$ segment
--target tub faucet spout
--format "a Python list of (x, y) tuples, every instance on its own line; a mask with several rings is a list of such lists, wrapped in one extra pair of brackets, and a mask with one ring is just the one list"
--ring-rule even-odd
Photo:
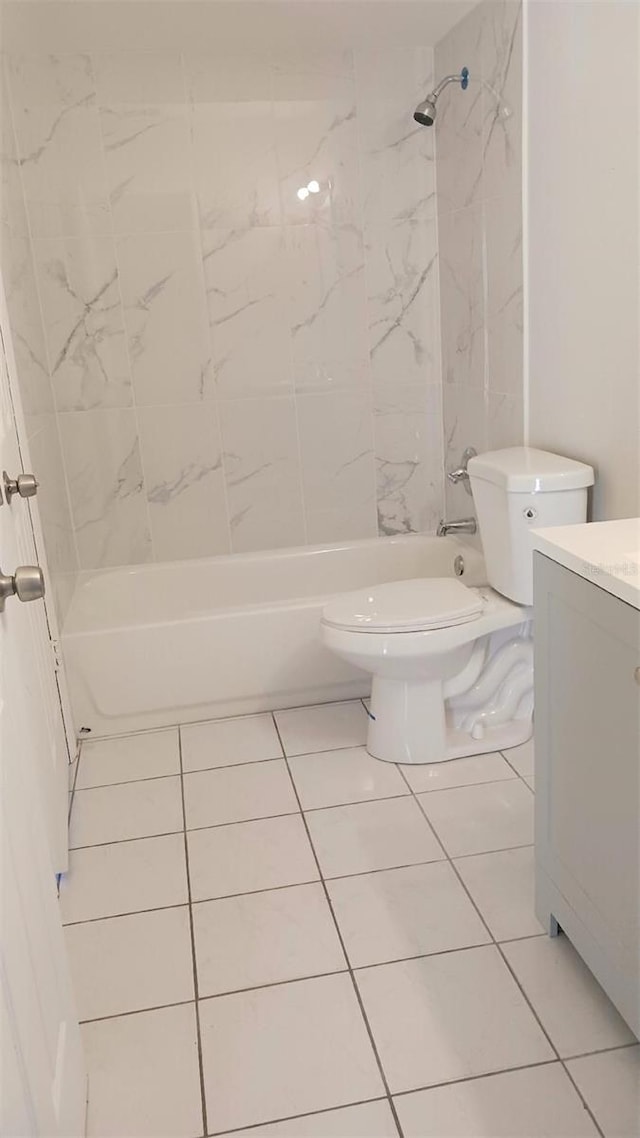
[(458, 534), (462, 533), (475, 534), (477, 531), (477, 521), (474, 517), (448, 522), (441, 518), (437, 528), (437, 536), (446, 536), (450, 534)]

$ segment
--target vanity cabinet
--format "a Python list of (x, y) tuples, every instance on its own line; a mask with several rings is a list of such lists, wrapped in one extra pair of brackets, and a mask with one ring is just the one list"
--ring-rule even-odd
[(534, 555), (536, 819), (536, 911), (544, 927), (554, 936), (559, 924), (636, 1035), (640, 1035), (640, 611), (590, 580), (537, 551)]

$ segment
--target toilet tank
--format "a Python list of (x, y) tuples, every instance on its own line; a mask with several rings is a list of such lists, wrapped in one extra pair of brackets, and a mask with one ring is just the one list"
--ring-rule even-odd
[(489, 584), (502, 595), (520, 604), (529, 605), (533, 604), (533, 562), (530, 529), (586, 522), (587, 488), (594, 483), (594, 470), (586, 464), (530, 447), (514, 447), (478, 455), (468, 461), (468, 470), (483, 546)]

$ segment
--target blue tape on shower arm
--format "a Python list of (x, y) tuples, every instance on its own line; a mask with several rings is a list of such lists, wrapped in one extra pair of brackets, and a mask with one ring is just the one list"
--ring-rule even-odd
[(463, 67), (461, 71), (461, 87), (464, 91), (467, 89), (469, 81), (469, 70), (467, 67)]

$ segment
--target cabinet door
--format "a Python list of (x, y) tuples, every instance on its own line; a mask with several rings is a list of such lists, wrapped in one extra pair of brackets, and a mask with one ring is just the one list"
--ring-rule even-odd
[(542, 555), (534, 555), (536, 638), (535, 675), (536, 725), (536, 857), (538, 863), (603, 949), (613, 967), (628, 977), (638, 976), (640, 904), (640, 727), (640, 612)]

